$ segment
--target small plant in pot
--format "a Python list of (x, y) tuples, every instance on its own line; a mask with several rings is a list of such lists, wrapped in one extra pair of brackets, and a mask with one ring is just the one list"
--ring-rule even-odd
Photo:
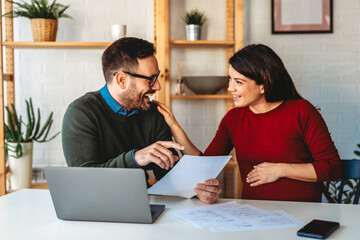
[(64, 13), (69, 7), (69, 5), (63, 5), (58, 3), (54, 0), (51, 4), (46, 0), (31, 0), (31, 3), (21, 2), (17, 2), (9, 0), (6, 0), (14, 5), (14, 9), (2, 16), (10, 18), (22, 17), (29, 18), (30, 20), (33, 38), (34, 41), (55, 41), (56, 39), (58, 24), (58, 19), (62, 17), (71, 18), (70, 16)]
[(204, 12), (199, 11), (198, 9), (194, 9), (185, 13), (185, 17), (184, 15), (183, 20), (185, 22), (186, 26), (185, 25), (186, 35), (186, 39), (189, 40), (193, 41), (195, 40), (199, 40), (201, 36), (201, 28), (204, 23), (206, 20), (204, 13)]
[[(341, 202), (347, 204), (349, 204), (353, 202), (357, 189), (357, 187), (360, 183), (360, 179), (344, 179), (343, 197)], [(329, 182), (329, 190), (330, 196), (335, 200), (333, 201), (338, 202), (338, 194), (340, 186), (340, 181), (333, 181)], [(360, 144), (356, 144), (359, 150), (355, 150), (354, 153), (357, 157), (360, 157)]]
[(37, 110), (37, 117), (35, 117), (34, 108), (30, 97), (29, 101), (25, 99), (26, 105), (27, 123), (24, 122), (22, 116), (17, 114), (16, 108), (11, 103), (11, 109), (6, 105), (7, 119), (7, 124), (4, 125), (5, 131), (5, 149), (6, 157), (9, 161), (10, 174), (11, 178), (11, 189), (16, 189), (31, 187), (32, 171), (32, 156), (33, 142), (35, 141), (41, 143), (50, 141), (60, 134), (60, 131), (48, 139), (48, 135), (53, 122), (53, 113), (52, 111), (43, 125), (41, 125), (41, 116), (39, 107)]

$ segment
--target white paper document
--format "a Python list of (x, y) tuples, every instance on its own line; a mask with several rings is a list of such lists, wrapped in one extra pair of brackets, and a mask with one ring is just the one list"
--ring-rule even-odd
[(161, 195), (179, 196), (181, 197), (190, 198), (196, 195), (194, 189), (197, 183), (202, 183), (206, 180), (216, 178), (217, 176), (225, 166), (228, 161), (230, 160), (231, 156), (196, 156), (184, 155), (170, 172), (168, 173), (160, 180), (154, 185), (148, 189), (148, 194)]
[(214, 232), (219, 232), (240, 231), (247, 230), (270, 229), (276, 228), (299, 227), (305, 226), (303, 222), (286, 213), (286, 212), (282, 210), (266, 211), (247, 204), (240, 204), (234, 201), (221, 204), (215, 204), (202, 207), (188, 209), (184, 210), (172, 211), (165, 213), (182, 221), (200, 228), (208, 228)]

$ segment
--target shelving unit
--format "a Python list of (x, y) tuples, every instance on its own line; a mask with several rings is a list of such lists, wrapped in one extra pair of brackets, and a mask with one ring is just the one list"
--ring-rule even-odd
[[(14, 73), (13, 68), (13, 63), (14, 63), (13, 59), (14, 55), (13, 50), (5, 49), (6, 59), (6, 72), (4, 72), (3, 63), (3, 48), (2, 41), (3, 37), (2, 30), (2, 22), (3, 18), (0, 18), (0, 79), (1, 82), (0, 87), (0, 196), (5, 195), (6, 193), (6, 174), (8, 170), (6, 169), (5, 164), (4, 137), (5, 139), (4, 132), (4, 82), (7, 81), (7, 89), (11, 90), (13, 87), (13, 80), (14, 82), (13, 73)], [(13, 41), (13, 24), (12, 19), (5, 18), (5, 26), (6, 30), (5, 35), (5, 41)], [(5, 2), (4, 7), (4, 11), (7, 12), (12, 9), (12, 3)], [(0, 1), (0, 9), (2, 9), (2, 1)], [(9, 95), (13, 94), (13, 90), (11, 94)]]
[(229, 40), (230, 41), (225, 40), (223, 41), (216, 41), (198, 40), (194, 41), (182, 40), (170, 40), (170, 46), (173, 47), (232, 47), (235, 45), (235, 41)]
[(231, 99), (232, 97), (232, 95), (227, 94), (225, 95), (170, 95), (171, 99)]
[(106, 42), (16, 42), (10, 41), (8, 42), (6, 41), (2, 43), (2, 45), (10, 49), (104, 49), (110, 45), (112, 43)]
[[(6, 176), (9, 169), (5, 165), (4, 138), (4, 107), (5, 103), (4, 96), (4, 84), (6, 81), (6, 105), (14, 104), (15, 100), (14, 77), (14, 49), (89, 49), (87, 50), (96, 49), (104, 49), (110, 45), (110, 42), (13, 42), (13, 19), (5, 18), (0, 18), (0, 70), (1, 68), (0, 77), (0, 99), (0, 164), (0, 196), (6, 194)], [(12, 8), (12, 3), (4, 2), (4, 12), (9, 12)], [(46, 183), (34, 183), (31, 188), (46, 188)], [(5, 20), (5, 41), (2, 41), (3, 38), (2, 33), (2, 21)], [(4, 72), (4, 66), (3, 58), (5, 55), (6, 61), (6, 67)], [(2, 10), (2, 1), (0, 1), (0, 7)], [(5, 47), (5, 54), (4, 54), (3, 47)]]
[[(228, 94), (216, 95), (172, 95), (171, 92), (170, 69), (170, 52), (172, 48), (223, 48), (226, 52), (226, 58), (229, 59), (233, 54), (236, 51), (243, 47), (243, 0), (222, 0), (226, 2), (226, 40), (219, 41), (207, 40), (188, 41), (186, 40), (170, 40), (170, 7), (169, 0), (154, 0), (154, 42), (157, 46), (157, 57), (161, 73), (159, 77), (160, 84), (163, 88), (157, 95), (158, 100), (165, 103), (167, 106), (171, 106), (171, 99), (226, 99), (226, 110), (232, 109), (233, 105), (232, 96)], [(241, 193), (241, 182), (236, 160), (232, 159), (226, 166), (225, 180), (226, 182), (225, 195), (226, 197), (239, 198)]]

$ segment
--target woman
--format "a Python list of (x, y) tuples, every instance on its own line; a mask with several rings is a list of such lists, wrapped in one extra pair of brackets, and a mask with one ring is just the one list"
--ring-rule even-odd
[[(229, 60), (229, 91), (233, 96), (235, 108), (229, 111), (222, 120), (214, 138), (206, 150), (204, 156), (225, 155), (235, 148), (237, 160), (244, 185), (242, 198), (249, 199), (299, 201), (320, 202), (323, 189), (323, 181), (337, 180), (341, 173), (341, 165), (339, 156), (326, 125), (322, 117), (313, 105), (301, 97), (296, 90), (293, 82), (279, 56), (267, 46), (259, 44), (254, 44), (246, 47), (235, 53)], [(192, 144), (173, 116), (170, 110), (160, 103), (158, 109), (164, 116), (171, 129), (176, 141), (185, 146), (184, 154), (201, 155), (200, 151)]]

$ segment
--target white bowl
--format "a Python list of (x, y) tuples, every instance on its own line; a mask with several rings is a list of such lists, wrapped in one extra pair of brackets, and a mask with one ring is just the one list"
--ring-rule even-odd
[(220, 90), (228, 86), (228, 77), (226, 76), (192, 76), (190, 77), (183, 77), (183, 79), (187, 87), (195, 93), (198, 94), (214, 94)]

